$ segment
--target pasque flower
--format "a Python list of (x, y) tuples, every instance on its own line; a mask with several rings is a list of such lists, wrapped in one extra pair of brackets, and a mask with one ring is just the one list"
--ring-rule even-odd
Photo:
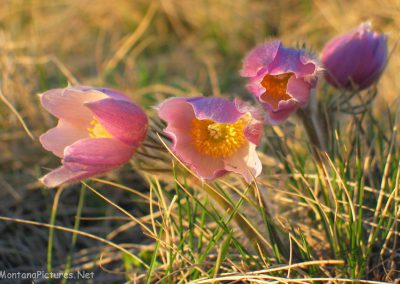
[(161, 103), (158, 108), (158, 114), (167, 124), (165, 132), (173, 141), (172, 150), (183, 163), (187, 165), (199, 176), (207, 180), (212, 180), (229, 172), (234, 172), (240, 174), (249, 182), (260, 174), (262, 166), (255, 149), (261, 137), (262, 125), (253, 109), (239, 100), (231, 101), (218, 97), (193, 97), (191, 98), (170, 98)]
[(251, 50), (244, 60), (241, 72), (241, 76), (249, 78), (248, 89), (258, 100), (264, 107), (266, 111), (266, 122), (273, 124), (279, 124), (285, 120), (300, 107), (306, 106), (309, 100), (311, 91), (316, 85), (320, 68), (316, 60), (308, 52), (298, 49), (284, 48), (279, 40), (273, 40), (258, 46)]
[(80, 86), (50, 90), (40, 95), (41, 102), (44, 108), (59, 119), (58, 125), (40, 136), (40, 141), (44, 148), (62, 159), (62, 166), (45, 175), (41, 180), (47, 187), (52, 187), (81, 180), (107, 172), (116, 168), (129, 161), (129, 160), (146, 136), (148, 123), (147, 116), (141, 108), (133, 103), (121, 92), (107, 89)]
[(387, 37), (383, 34), (373, 32), (370, 23), (362, 23), (359, 27), (351, 31), (331, 39), (325, 46), (322, 52), (321, 60), (326, 71), (325, 73), (327, 81), (331, 84), (336, 87), (347, 89), (363, 89), (368, 87), (374, 83), (379, 77), (383, 71), (387, 60)]

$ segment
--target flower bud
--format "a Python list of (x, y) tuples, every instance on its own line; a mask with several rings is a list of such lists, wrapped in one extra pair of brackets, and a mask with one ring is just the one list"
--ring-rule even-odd
[(347, 33), (338, 36), (330, 40), (325, 46), (322, 52), (321, 60), (325, 69), (326, 80), (335, 87), (350, 90), (359, 90), (364, 89), (372, 85), (379, 77), (383, 71), (387, 60), (387, 39), (386, 35), (371, 31), (371, 23), (362, 23), (359, 27)]

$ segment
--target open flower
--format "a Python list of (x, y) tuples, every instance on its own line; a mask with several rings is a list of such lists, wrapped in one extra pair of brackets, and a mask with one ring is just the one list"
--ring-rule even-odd
[(333, 38), (326, 44), (322, 52), (321, 60), (326, 70), (326, 78), (329, 83), (336, 87), (352, 90), (353, 89), (363, 89), (368, 87), (374, 83), (379, 77), (383, 71), (387, 60), (387, 37), (383, 34), (373, 32), (370, 23), (362, 23), (359, 27), (351, 31)]
[(129, 161), (129, 160), (146, 136), (148, 123), (147, 116), (140, 107), (134, 104), (121, 92), (107, 89), (79, 86), (62, 89), (55, 89), (47, 91), (40, 96), (43, 107), (59, 119), (58, 125), (40, 136), (40, 141), (43, 147), (62, 159), (62, 166), (45, 175), (41, 180), (47, 187), (54, 187), (64, 183), (74, 182), (107, 172), (116, 168)]
[(248, 183), (261, 173), (262, 166), (255, 149), (261, 137), (262, 125), (255, 117), (252, 109), (240, 101), (236, 100), (232, 102), (223, 98), (209, 97), (196, 97), (192, 98), (169, 98), (158, 106), (158, 115), (168, 124), (165, 133), (173, 139), (172, 151), (199, 176), (208, 180), (212, 180), (229, 172), (234, 172), (243, 176)]
[(266, 118), (266, 122), (273, 124), (281, 123), (300, 107), (305, 107), (308, 103), (312, 89), (315, 88), (318, 78), (317, 73), (320, 68), (316, 60), (309, 54), (303, 50), (288, 48), (284, 48), (279, 40), (273, 40), (265, 43), (251, 50), (244, 60), (241, 72), (241, 76), (249, 78), (248, 89), (258, 100), (264, 107), (267, 113)]

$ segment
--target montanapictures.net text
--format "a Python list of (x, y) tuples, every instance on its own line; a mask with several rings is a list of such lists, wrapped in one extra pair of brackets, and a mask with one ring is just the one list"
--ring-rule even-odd
[(42, 279), (93, 279), (94, 277), (94, 272), (90, 272), (82, 271), (65, 273), (63, 272), (48, 272), (44, 271), (28, 272), (7, 272), (3, 270), (4, 271), (0, 271), (0, 279), (27, 279), (31, 280)]

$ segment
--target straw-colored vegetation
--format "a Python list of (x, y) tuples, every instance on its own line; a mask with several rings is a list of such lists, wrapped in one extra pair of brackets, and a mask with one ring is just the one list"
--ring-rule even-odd
[[(359, 283), (393, 282), (400, 274), (400, 217), (398, 107), (397, 97), (400, 93), (400, 53), (396, 49), (400, 27), (400, 0), (315, 1), (201, 0), (57, 0), (0, 0), (0, 271), (95, 271), (96, 283), (125, 282), (140, 283), (343, 283), (361, 279)], [(52, 88), (78, 84), (111, 87), (125, 91), (137, 103), (145, 107), (150, 116), (155, 112), (151, 107), (166, 97), (203, 94), (251, 99), (239, 74), (242, 58), (254, 45), (272, 37), (280, 37), (288, 46), (304, 45), (317, 53), (333, 35), (351, 29), (366, 20), (371, 20), (377, 30), (389, 34), (390, 61), (375, 91), (366, 92), (348, 101), (321, 80), (318, 92), (321, 114), (328, 114), (329, 119), (324, 130), (330, 145), (326, 153), (312, 159), (314, 152), (295, 117), (279, 127), (266, 126), (262, 149), (263, 172), (256, 185), (248, 186), (233, 175), (213, 183), (203, 183), (189, 172), (168, 152), (161, 141), (168, 142), (157, 132), (163, 127), (157, 119), (152, 120), (152, 134), (129, 165), (100, 179), (87, 180), (84, 184), (54, 189), (45, 189), (37, 179), (60, 162), (41, 147), (37, 137), (57, 121), (41, 108), (37, 94)]]

